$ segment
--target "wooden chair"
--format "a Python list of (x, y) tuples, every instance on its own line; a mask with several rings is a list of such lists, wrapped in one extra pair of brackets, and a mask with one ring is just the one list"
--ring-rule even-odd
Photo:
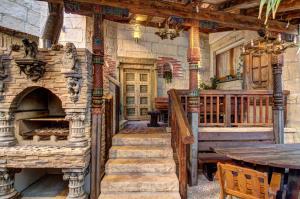
[(270, 185), (268, 183), (268, 177), (267, 173), (260, 172), (252, 169), (241, 167), (235, 165), (218, 163), (218, 172), (217, 172), (220, 185), (221, 186), (220, 199), (224, 199), (228, 196), (233, 196), (244, 199), (276, 199), (276, 193), (280, 190), (281, 178), (281, 174), (277, 173), (273, 173)]

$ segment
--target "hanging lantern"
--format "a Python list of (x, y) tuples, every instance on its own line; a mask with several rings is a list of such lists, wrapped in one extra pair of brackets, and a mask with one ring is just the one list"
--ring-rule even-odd
[(141, 38), (142, 34), (141, 28), (140, 24), (135, 24), (134, 27), (133, 36), (134, 40), (138, 43)]

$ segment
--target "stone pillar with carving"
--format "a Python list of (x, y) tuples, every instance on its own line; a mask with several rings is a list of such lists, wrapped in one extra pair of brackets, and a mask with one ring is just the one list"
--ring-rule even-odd
[(85, 117), (84, 113), (78, 112), (73, 112), (71, 113), (67, 113), (66, 118), (69, 122), (69, 135), (68, 140), (70, 148), (71, 147), (84, 147), (88, 146), (88, 142), (87, 138), (85, 134), (85, 127), (84, 125)]
[(284, 108), (285, 110), (284, 103), (284, 98), (282, 80), (282, 76), (283, 58), (283, 54), (278, 55), (273, 53), (272, 57), (272, 61), (273, 81), (274, 81), (273, 86), (273, 130), (275, 137), (276, 143), (284, 143)]
[(0, 112), (0, 147), (4, 147), (13, 146), (16, 144), (16, 139), (14, 133), (13, 116), (11, 113), (5, 112)]
[(84, 187), (85, 180), (85, 176), (87, 172), (86, 168), (81, 168), (83, 169), (63, 169), (62, 172), (64, 173), (63, 178), (66, 182), (68, 179), (69, 183), (68, 186), (69, 190), (68, 194), (67, 199), (86, 199), (88, 198), (88, 194), (85, 192)]
[[(188, 55), (187, 59), (189, 63), (189, 88), (190, 92), (189, 101), (189, 111), (188, 116), (189, 122), (191, 126), (195, 140), (198, 140), (198, 124), (199, 120), (198, 107), (198, 99), (199, 95), (198, 84), (198, 73), (199, 69), (198, 64), (200, 60), (200, 40), (199, 25), (199, 21), (193, 19), (191, 22), (192, 25), (189, 31), (189, 46), (187, 55)], [(197, 141), (192, 144), (190, 151), (190, 171), (189, 185), (193, 186), (197, 185), (198, 181), (198, 143)]]
[(14, 170), (10, 170), (6, 168), (0, 168), (0, 198), (3, 199), (15, 199), (19, 195), (17, 191), (15, 190), (14, 185), (14, 177), (15, 173)]

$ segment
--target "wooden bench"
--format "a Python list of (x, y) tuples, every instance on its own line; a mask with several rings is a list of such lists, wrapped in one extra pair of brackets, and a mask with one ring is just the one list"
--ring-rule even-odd
[(199, 128), (199, 143), (198, 150), (199, 148), (198, 158), (199, 166), (203, 168), (203, 173), (209, 180), (213, 180), (213, 174), (217, 171), (216, 163), (221, 162), (227, 162), (231, 161), (229, 158), (213, 152), (213, 148), (222, 147), (252, 146), (254, 144), (271, 144), (275, 143), (274, 135), (272, 129), (272, 128), (263, 127), (247, 128), (227, 128), (207, 127)]
[(157, 97), (157, 99), (156, 97), (154, 101), (155, 103), (155, 109), (158, 111), (160, 111), (160, 120), (166, 123), (167, 123), (168, 119), (168, 107), (169, 109), (168, 101), (168, 97)]

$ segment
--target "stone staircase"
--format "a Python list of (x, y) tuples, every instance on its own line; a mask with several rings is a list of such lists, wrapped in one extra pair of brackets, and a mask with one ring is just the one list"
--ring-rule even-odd
[(171, 147), (171, 137), (169, 133), (158, 133), (154, 132), (148, 133), (142, 133), (117, 134), (113, 138), (113, 145), (110, 151), (110, 158), (106, 165), (105, 175), (101, 183), (101, 194), (99, 199), (180, 199), (178, 179), (176, 175), (176, 166), (173, 157), (173, 151)]

